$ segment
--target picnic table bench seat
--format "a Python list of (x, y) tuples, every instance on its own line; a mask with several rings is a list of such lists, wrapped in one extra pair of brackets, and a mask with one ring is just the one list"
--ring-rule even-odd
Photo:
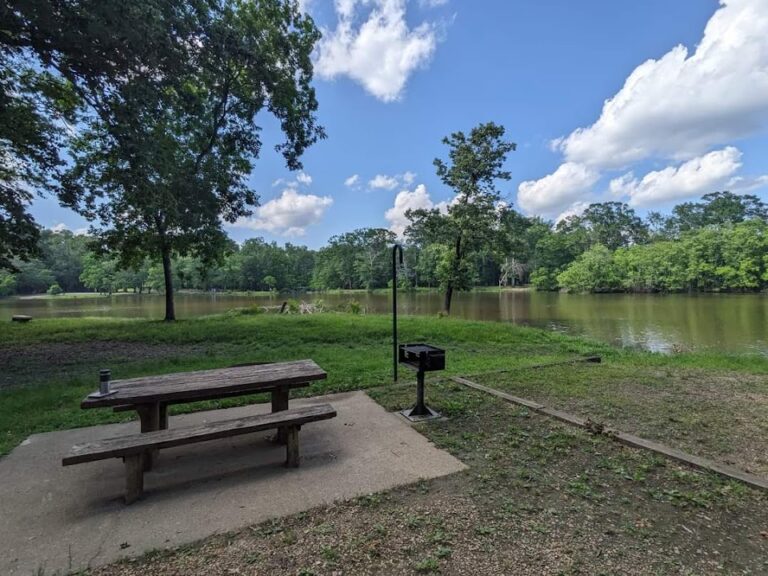
[(297, 467), (299, 463), (299, 450), (298, 433), (302, 425), (335, 417), (337, 412), (330, 404), (321, 404), (265, 414), (170, 429), (155, 431), (109, 439), (74, 446), (69, 454), (63, 458), (62, 464), (65, 466), (112, 458), (123, 458), (125, 463), (126, 479), (125, 502), (130, 504), (142, 496), (145, 466), (143, 460), (149, 451), (235, 436), (272, 429), (285, 430), (286, 438), (286, 467)]

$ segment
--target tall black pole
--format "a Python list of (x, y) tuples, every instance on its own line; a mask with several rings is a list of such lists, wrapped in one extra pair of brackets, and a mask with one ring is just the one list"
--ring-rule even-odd
[(398, 342), (397, 319), (397, 279), (398, 251), (399, 253), (399, 264), (403, 265), (403, 252), (402, 247), (398, 244), (394, 244), (392, 251), (392, 304), (393, 326), (393, 378), (394, 382), (398, 382)]

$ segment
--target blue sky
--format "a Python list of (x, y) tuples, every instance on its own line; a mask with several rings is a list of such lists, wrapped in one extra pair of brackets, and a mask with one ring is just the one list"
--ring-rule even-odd
[[(238, 242), (253, 236), (320, 247), (333, 235), (361, 227), (377, 226), (402, 231), (405, 209), (449, 202), (453, 194), (436, 179), (432, 159), (446, 155), (441, 137), (486, 121), (501, 123), (519, 147), (508, 160), (512, 181), (499, 183), (505, 197), (523, 212), (553, 219), (581, 210), (591, 201), (620, 200), (631, 203), (641, 214), (725, 188), (762, 195), (768, 186), (768, 7), (766, 0), (645, 0), (638, 2), (603, 0), (306, 0), (302, 3), (325, 33), (316, 53), (316, 86), (320, 107), (319, 116), (330, 137), (307, 151), (303, 174), (289, 173), (272, 149), (280, 135), (273, 122), (263, 117), (265, 146), (250, 181), (260, 194), (262, 206), (253, 217), (227, 230)], [(36, 201), (32, 210), (40, 224), (80, 230), (88, 224), (50, 198)]]

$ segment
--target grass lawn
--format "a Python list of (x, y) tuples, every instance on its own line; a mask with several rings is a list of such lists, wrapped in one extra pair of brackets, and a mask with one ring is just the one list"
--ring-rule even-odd
[[(768, 407), (768, 360), (762, 357), (709, 354), (660, 355), (619, 350), (594, 342), (507, 324), (420, 317), (401, 318), (401, 341), (427, 341), (447, 349), (448, 371), (428, 380), (428, 401), (449, 419), (418, 426), (421, 432), (470, 466), (462, 473), (212, 537), (190, 546), (104, 567), (94, 574), (576, 574), (768, 574), (768, 497), (763, 493), (572, 428), (448, 381), (443, 375), (465, 375), (481, 383), (603, 421), (619, 429), (661, 440), (676, 447), (729, 462), (757, 473), (768, 474), (765, 456)], [(405, 371), (401, 385), (392, 385), (389, 317), (330, 313), (303, 316), (238, 313), (170, 323), (143, 320), (83, 319), (36, 320), (26, 325), (7, 325), (0, 335), (0, 453), (6, 453), (31, 433), (130, 419), (131, 414), (79, 409), (80, 398), (96, 387), (98, 368), (111, 367), (115, 378), (226, 366), (243, 362), (314, 358), (330, 377), (301, 392), (308, 395), (363, 388), (388, 409), (404, 408), (414, 400), (413, 374)], [(535, 364), (573, 358), (586, 353), (601, 353), (604, 363), (529, 368)], [(174, 407), (184, 411), (260, 400), (243, 399)]]

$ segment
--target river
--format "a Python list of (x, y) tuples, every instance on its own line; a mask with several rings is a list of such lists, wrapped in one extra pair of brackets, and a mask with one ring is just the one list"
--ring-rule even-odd
[[(456, 294), (452, 314), (462, 318), (507, 322), (586, 336), (616, 345), (665, 352), (677, 350), (714, 350), (768, 354), (768, 294), (637, 295), (620, 294), (604, 295), (576, 295), (515, 290), (498, 292), (482, 291)], [(164, 298), (160, 295), (121, 294), (109, 297), (12, 298), (0, 299), (0, 320), (6, 321), (14, 314), (26, 314), (35, 317), (79, 317), (86, 316), (163, 318)], [(223, 312), (233, 308), (256, 305), (278, 305), (285, 297), (275, 297), (219, 294), (179, 293), (176, 300), (177, 316), (183, 318)], [(391, 309), (391, 297), (386, 293), (322, 294), (297, 294), (294, 298), (308, 302), (321, 300), (329, 307), (337, 307), (354, 298), (369, 313), (388, 313)], [(442, 295), (435, 292), (400, 293), (398, 299), (400, 314), (437, 314), (441, 308)]]

